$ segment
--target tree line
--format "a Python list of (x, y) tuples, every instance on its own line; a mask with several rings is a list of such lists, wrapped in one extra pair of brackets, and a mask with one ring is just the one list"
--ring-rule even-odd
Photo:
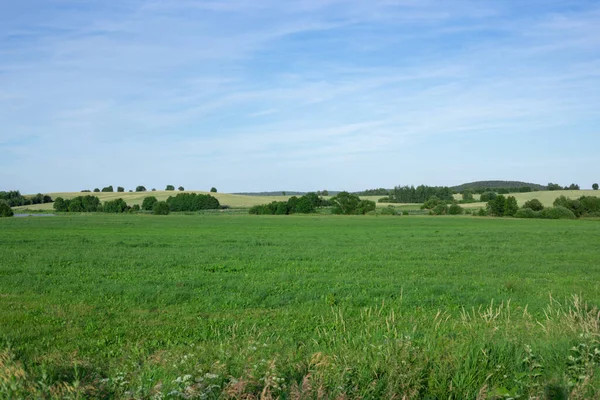
[(51, 196), (39, 193), (33, 196), (24, 196), (17, 190), (13, 191), (0, 191), (0, 201), (3, 201), (11, 207), (31, 205), (49, 203), (53, 202)]
[(358, 195), (347, 192), (340, 192), (329, 200), (319, 196), (317, 193), (311, 192), (300, 197), (294, 196), (290, 197), (287, 201), (274, 201), (268, 204), (257, 205), (250, 208), (249, 213), (257, 215), (286, 215), (300, 213), (304, 214), (315, 213), (318, 208), (331, 207), (331, 214), (343, 214), (347, 215), (358, 214), (365, 214), (369, 212), (374, 211), (376, 206), (375, 202), (368, 200), (361, 200)]

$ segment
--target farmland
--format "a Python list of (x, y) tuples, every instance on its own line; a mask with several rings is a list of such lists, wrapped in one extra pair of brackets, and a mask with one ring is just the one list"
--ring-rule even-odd
[(463, 217), (305, 216), (261, 217), (241, 215), (93, 215), (0, 219), (0, 397), (204, 398), (253, 396), (267, 398), (403, 398), (487, 398), (570, 393), (571, 398), (597, 398), (600, 385), (600, 326), (597, 307), (600, 303), (600, 224), (595, 220), (527, 220)]

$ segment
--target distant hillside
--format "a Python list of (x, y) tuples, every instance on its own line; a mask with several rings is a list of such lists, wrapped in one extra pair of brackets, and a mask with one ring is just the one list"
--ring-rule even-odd
[(532, 190), (536, 191), (540, 191), (547, 190), (547, 186), (543, 185), (518, 181), (513, 181), (494, 180), (490, 181), (479, 181), (467, 183), (452, 187), (453, 190), (460, 192), (466, 189), (474, 189), (472, 190), (488, 188), (492, 189), (499, 188), (512, 188), (531, 187)]

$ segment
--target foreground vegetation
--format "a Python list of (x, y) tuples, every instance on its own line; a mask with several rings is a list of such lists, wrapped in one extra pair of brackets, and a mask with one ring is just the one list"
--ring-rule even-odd
[(590, 220), (531, 220), (445, 217), (293, 216), (173, 215), (169, 216), (95, 214), (1, 220), (0, 251), (0, 397), (11, 398), (279, 398), (515, 398), (595, 398), (600, 387), (599, 252), (600, 223)]

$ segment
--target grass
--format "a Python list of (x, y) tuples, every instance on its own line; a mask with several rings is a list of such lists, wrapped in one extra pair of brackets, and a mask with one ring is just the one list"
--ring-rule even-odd
[(517, 396), (539, 398), (597, 398), (600, 394), (600, 264), (600, 224), (596, 221), (491, 219), (462, 217), (274, 216), (220, 215), (66, 215), (53, 218), (0, 219), (0, 398), (78, 398), (505, 398)]

